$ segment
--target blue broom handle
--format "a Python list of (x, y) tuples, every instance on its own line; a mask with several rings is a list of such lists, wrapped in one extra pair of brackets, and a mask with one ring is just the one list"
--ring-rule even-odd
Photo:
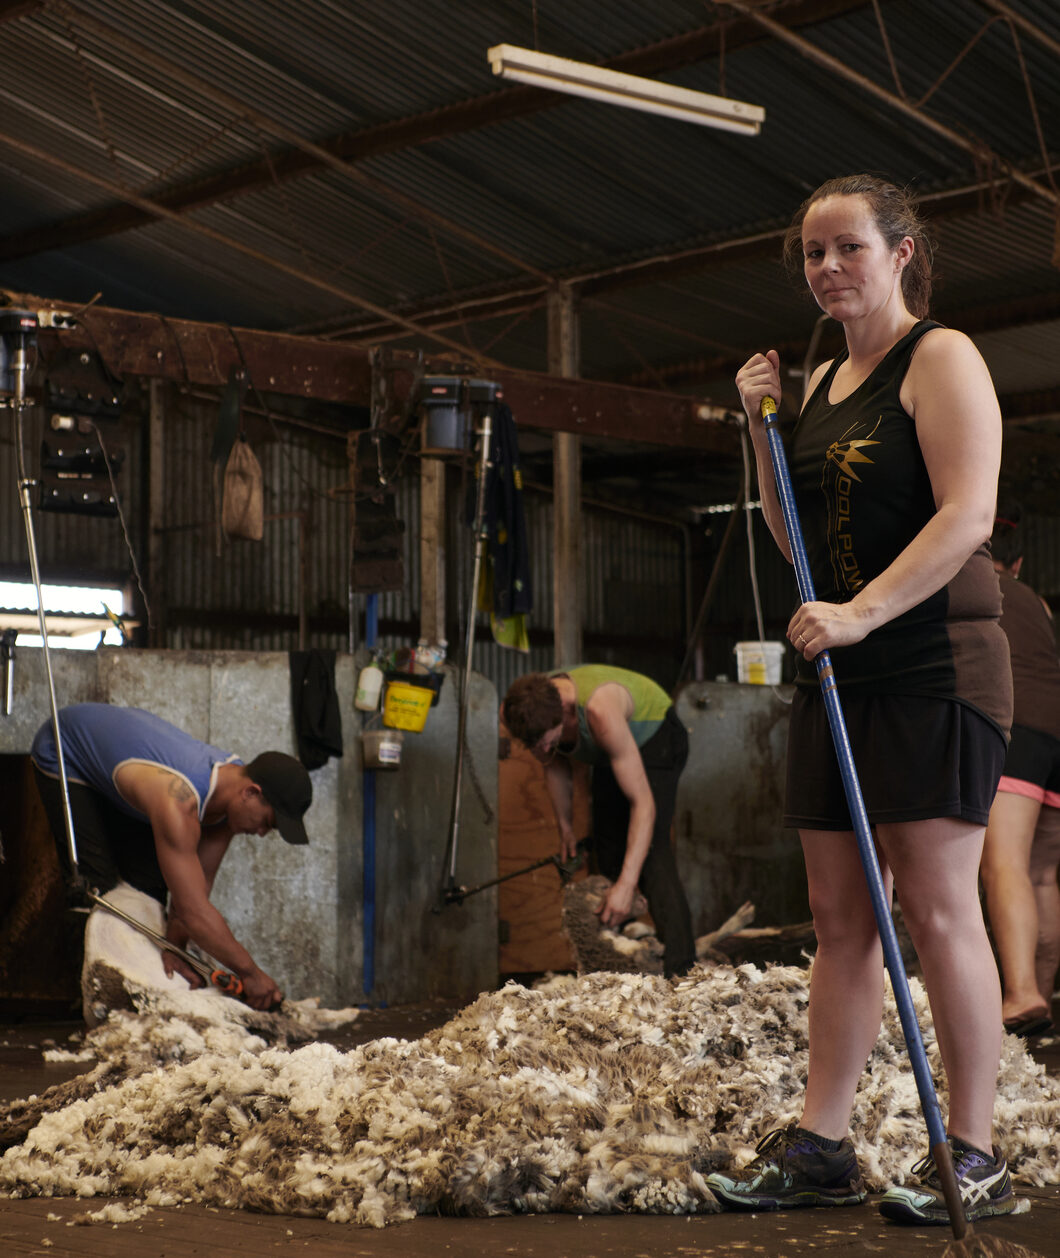
[[(849, 809), (907, 1047), (913, 1070), (932, 1149), (947, 1144), (943, 1122), (910, 992), (855, 764), (829, 653), (826, 649), (816, 656), (815, 663)], [(762, 400), (761, 409), (778, 493), (797, 578), (801, 602), (815, 601), (815, 592), (795, 502), (783, 442), (777, 426), (776, 401), (768, 397)]]

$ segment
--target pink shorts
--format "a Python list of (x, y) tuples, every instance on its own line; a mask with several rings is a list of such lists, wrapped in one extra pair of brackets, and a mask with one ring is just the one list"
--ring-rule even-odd
[(1041, 731), (1014, 724), (998, 791), (1018, 795), (1033, 799), (1047, 806), (1060, 808), (1060, 741)]

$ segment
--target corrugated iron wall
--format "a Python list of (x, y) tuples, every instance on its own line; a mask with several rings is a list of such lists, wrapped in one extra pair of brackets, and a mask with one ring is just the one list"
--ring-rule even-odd
[(262, 541), (223, 539), (217, 525), (217, 474), (209, 456), (218, 419), (218, 403), (175, 394), (167, 400), (164, 424), (163, 603), (157, 610), (165, 626), (165, 645), (174, 648), (275, 650), (296, 649), (299, 644), (299, 618), (304, 605), (307, 647), (346, 647), (346, 499), (342, 489), (348, 479), (344, 441), (254, 417), (246, 421), (246, 435), (262, 469), (265, 524)]
[[(247, 417), (246, 432), (262, 468), (266, 522), (263, 541), (222, 541), (218, 554), (214, 475), (210, 455), (218, 414), (217, 400), (172, 392), (165, 401), (162, 574), (156, 591), (147, 591), (168, 648), (286, 650), (299, 646), (300, 613), (305, 614), (305, 646), (347, 650), (350, 644), (346, 446), (343, 439), (258, 416)], [(673, 688), (691, 627), (729, 519), (725, 514), (703, 516), (697, 525), (669, 523), (587, 501), (583, 509), (581, 606), (585, 659), (635, 668)], [(525, 495), (534, 595), (529, 654), (494, 644), (484, 617), (478, 619), (474, 665), (503, 695), (515, 676), (552, 667), (552, 503), (548, 491), (534, 486)], [(132, 582), (132, 565), (118, 519), (34, 513), (42, 575), (47, 579)], [(703, 630), (702, 675), (735, 677), (734, 644), (757, 636), (744, 518), (738, 520)], [(415, 467), (396, 487), (398, 515), (405, 523), (406, 588), (379, 596), (380, 645), (386, 648), (413, 644), (419, 633), (419, 488)], [(118, 483), (130, 536), (142, 572), (147, 573), (144, 493), (147, 392), (138, 411), (134, 402), (118, 424), (103, 428), (108, 447), (127, 452)], [(449, 657), (461, 663), (473, 553), (473, 534), (466, 521), (460, 475), (452, 469), (448, 487)], [(756, 568), (767, 638), (780, 639), (795, 602), (794, 578), (754, 509)], [(0, 514), (0, 573), (28, 579), (25, 532), (17, 497), (14, 447), (10, 432), (0, 448), (4, 508)], [(1060, 595), (1060, 520), (1050, 517), (1027, 518), (1026, 579), (1047, 598)], [(28, 411), (24, 425), (27, 467), (36, 474), (43, 419), (39, 412)], [(355, 597), (353, 644), (360, 647), (365, 597)]]
[[(583, 506), (581, 542), (582, 581), (580, 585), (584, 659), (637, 669), (655, 677), (667, 688), (673, 684), (683, 651), (688, 613), (688, 529), (680, 523), (668, 524), (592, 503)], [(525, 501), (534, 593), (534, 610), (530, 618), (531, 648), (527, 655), (495, 644), (484, 624), (478, 635), (475, 667), (490, 677), (501, 696), (517, 675), (554, 668), (552, 640), (553, 616), (552, 500), (548, 492), (527, 490)]]
[[(36, 511), (37, 497), (33, 489), (34, 525), (39, 562), (45, 579), (73, 580), (83, 571), (87, 582), (116, 579), (119, 585), (131, 566), (119, 519)], [(7, 409), (0, 411), (0, 501), (0, 569), (8, 580), (30, 580), (25, 526), (19, 502), (18, 476), (13, 417)], [(99, 427), (105, 447), (112, 457), (123, 450), (125, 458), (116, 480), (134, 545), (141, 543), (137, 531), (141, 516), (141, 470), (140, 429), (135, 415), (116, 421), (100, 421)], [(45, 435), (54, 446), (59, 438), (46, 432), (43, 408), (30, 406), (23, 413), (23, 447), (27, 476), (34, 478), (39, 474), (41, 445)], [(98, 439), (93, 433), (77, 438), (77, 443), (97, 448)]]
[[(262, 542), (220, 539), (217, 524), (217, 475), (210, 456), (220, 408), (216, 400), (173, 391), (164, 400), (161, 575), (147, 597), (166, 646), (175, 649), (296, 649), (303, 601), (307, 646), (346, 650), (349, 645), (347, 465), (345, 441), (252, 415), (246, 418), (246, 435), (262, 469), (265, 523)], [(689, 530), (614, 510), (587, 506), (584, 511), (582, 608), (587, 657), (644, 669), (669, 684), (680, 658), (688, 619)], [(552, 503), (548, 493), (530, 490), (525, 495), (535, 606), (529, 621), (533, 643), (529, 655), (496, 645), (482, 616), (477, 627), (475, 664), (502, 692), (518, 674), (552, 667)], [(118, 520), (35, 513), (43, 577), (95, 582), (105, 579), (133, 584), (131, 561)], [(398, 517), (404, 521), (405, 589), (379, 595), (380, 646), (388, 648), (416, 642), (419, 616), (419, 484), (415, 469), (396, 486)], [(109, 446), (127, 451), (118, 486), (137, 561), (146, 579), (148, 571), (144, 503), (146, 466), (147, 400), (146, 391), (105, 438)], [(460, 475), (449, 474), (449, 658), (461, 660), (473, 555), (473, 530), (466, 524)], [(0, 475), (11, 489), (0, 524), (0, 563), (9, 575), (28, 574), (24, 529), (14, 488), (17, 480), (12, 444), (0, 445)], [(29, 411), (25, 421), (27, 461), (31, 474), (37, 472), (42, 417)], [(354, 597), (354, 646), (361, 646), (365, 596)]]

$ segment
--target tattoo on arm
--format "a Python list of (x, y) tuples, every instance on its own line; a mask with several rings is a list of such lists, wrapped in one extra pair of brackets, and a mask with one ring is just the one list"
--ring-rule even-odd
[(195, 794), (183, 779), (165, 770), (159, 770), (166, 773), (169, 779), (168, 786), (168, 794), (179, 803), (183, 804), (195, 800)]

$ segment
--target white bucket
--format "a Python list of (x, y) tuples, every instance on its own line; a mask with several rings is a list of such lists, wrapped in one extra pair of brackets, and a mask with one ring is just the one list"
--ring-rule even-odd
[(363, 763), (365, 768), (380, 769), (395, 769), (400, 766), (402, 749), (403, 736), (400, 730), (387, 729), (364, 730), (361, 735), (363, 748)]
[(785, 647), (782, 642), (737, 642), (735, 649), (737, 657), (738, 681), (744, 683), (776, 685), (780, 683), (782, 663)]

